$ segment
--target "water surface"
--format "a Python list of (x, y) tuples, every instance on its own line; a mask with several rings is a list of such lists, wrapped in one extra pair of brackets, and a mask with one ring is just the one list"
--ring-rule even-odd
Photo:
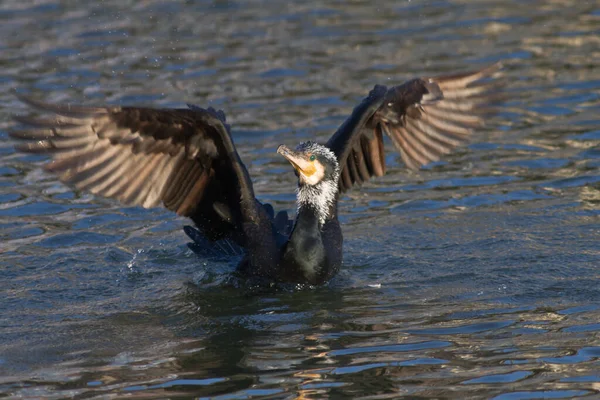
[[(148, 397), (191, 398), (471, 398), (518, 399), (597, 397), (600, 385), (600, 283), (599, 266), (600, 142), (600, 4), (592, 1), (401, 1), (359, 2), (319, 1), (309, 5), (256, 1), (141, 2), (9, 1), (0, 4), (0, 282), (0, 395), (10, 397), (77, 398)], [(396, 84), (414, 76), (434, 75), (480, 67), (502, 60), (509, 83), (507, 107), (465, 149), (415, 174), (404, 170), (396, 153), (388, 152), (389, 174), (343, 196), (340, 212), (345, 236), (345, 263), (342, 272), (327, 287), (261, 292), (225, 286), (234, 263), (200, 258), (187, 249), (182, 219), (160, 209), (123, 208), (115, 202), (70, 190), (39, 168), (45, 157), (16, 154), (7, 133), (11, 114), (27, 111), (9, 92), (13, 87), (47, 100), (102, 104), (181, 106), (188, 102), (224, 109), (234, 129), (234, 139), (251, 173), (260, 199), (293, 212), (295, 178), (289, 165), (275, 153), (276, 146), (314, 138), (324, 142), (374, 84)]]

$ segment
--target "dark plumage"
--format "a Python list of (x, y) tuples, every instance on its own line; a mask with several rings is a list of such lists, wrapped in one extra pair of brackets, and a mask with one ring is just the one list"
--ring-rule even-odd
[(116, 199), (125, 204), (146, 207), (164, 206), (180, 215), (190, 217), (198, 229), (186, 228), (186, 233), (196, 241), (228, 241), (245, 254), (240, 269), (246, 273), (286, 282), (318, 284), (326, 282), (336, 274), (342, 262), (342, 235), (337, 216), (337, 202), (340, 193), (375, 176), (385, 175), (384, 134), (391, 138), (407, 167), (414, 170), (441, 157), (469, 139), (474, 129), (484, 124), (483, 114), (496, 92), (490, 79), (499, 68), (495, 66), (481, 71), (446, 77), (415, 79), (395, 87), (376, 86), (324, 146), (311, 142), (303, 143), (294, 150), (281, 145), (277, 151), (290, 161), (298, 176), (298, 213), (294, 222), (290, 221), (284, 211), (275, 215), (272, 206), (260, 204), (256, 199), (250, 177), (236, 150), (223, 112), (191, 106), (187, 109), (158, 109), (127, 107), (88, 107), (48, 104), (27, 98), (21, 99), (35, 108), (55, 114), (49, 118), (15, 117), (18, 121), (31, 128), (11, 131), (10, 136), (23, 141), (16, 147), (23, 152), (52, 154), (52, 160), (44, 168), (57, 174), (60, 180), (81, 190)]

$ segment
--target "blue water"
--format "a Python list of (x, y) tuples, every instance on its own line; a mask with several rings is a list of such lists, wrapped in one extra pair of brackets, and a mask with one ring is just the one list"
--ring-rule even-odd
[[(581, 1), (416, 1), (283, 3), (262, 1), (136, 2), (8, 1), (0, 4), (0, 282), (0, 396), (28, 398), (105, 398), (134, 396), (146, 398), (403, 398), (492, 399), (595, 398), (599, 396), (600, 342), (599, 212), (600, 198), (600, 71), (598, 64), (599, 4)], [(508, 97), (504, 109), (477, 134), (472, 144), (417, 173), (407, 172), (393, 150), (387, 153), (388, 174), (342, 196), (340, 215), (345, 236), (344, 265), (340, 274), (326, 287), (271, 291), (228, 285), (235, 261), (201, 259), (188, 249), (182, 227), (188, 221), (162, 209), (124, 208), (115, 202), (72, 190), (41, 170), (45, 157), (16, 154), (6, 131), (12, 127), (11, 114), (28, 112), (10, 93), (13, 88), (46, 100), (102, 104), (181, 106), (189, 102), (221, 108), (227, 113), (240, 154), (249, 167), (259, 198), (294, 213), (295, 177), (288, 164), (275, 153), (277, 146), (314, 138), (324, 142), (374, 84), (396, 84), (414, 76), (434, 75), (480, 67), (499, 60), (505, 63)]]

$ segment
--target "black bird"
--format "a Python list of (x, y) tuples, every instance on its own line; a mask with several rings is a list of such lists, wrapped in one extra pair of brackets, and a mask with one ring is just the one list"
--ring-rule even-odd
[(70, 105), (55, 105), (21, 97), (28, 105), (55, 114), (48, 118), (14, 117), (20, 122), (32, 128), (11, 131), (10, 136), (26, 141), (17, 145), (18, 150), (31, 153), (51, 153), (53, 158), (44, 168), (59, 175), (60, 180), (80, 190), (115, 199), (127, 205), (137, 205), (147, 208), (162, 205), (178, 214), (191, 218), (198, 230), (188, 227), (185, 231), (193, 238), (210, 241), (229, 240), (244, 250), (244, 256), (239, 268), (245, 273), (282, 282), (321, 284), (335, 276), (342, 263), (342, 234), (336, 211), (339, 195), (354, 185), (385, 174), (384, 134), (392, 140), (407, 167), (413, 170), (438, 159), (469, 139), (474, 129), (483, 125), (484, 115), (496, 93), (495, 75), (499, 64), (480, 71), (450, 76), (414, 79), (390, 89), (377, 84), (324, 146), (310, 141), (302, 143), (294, 150), (282, 145), (276, 150), (292, 164), (298, 177), (297, 203), (299, 208), (294, 222), (283, 211), (275, 215), (271, 206), (261, 204), (256, 198), (248, 172), (235, 148), (223, 111), (189, 105), (187, 109), (158, 109), (131, 107), (86, 107)]

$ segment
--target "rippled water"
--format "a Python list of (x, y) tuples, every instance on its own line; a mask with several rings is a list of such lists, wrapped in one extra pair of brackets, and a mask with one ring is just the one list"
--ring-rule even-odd
[[(60, 398), (127, 397), (308, 398), (473, 398), (520, 399), (594, 397), (600, 393), (600, 298), (598, 205), (600, 201), (600, 4), (596, 1), (522, 1), (490, 0), (354, 2), (322, 1), (309, 5), (254, 1), (145, 2), (5, 1), (0, 4), (0, 260), (0, 396)], [(274, 153), (278, 143), (291, 145), (311, 137), (324, 141), (375, 83), (393, 84), (421, 74), (433, 75), (487, 65), (498, 60), (505, 61), (509, 98), (505, 108), (468, 148), (416, 174), (403, 170), (396, 154), (389, 152), (390, 173), (343, 197), (341, 211), (345, 235), (345, 266), (329, 286), (306, 290), (255, 293), (222, 285), (234, 264), (200, 259), (189, 251), (181, 227), (186, 221), (165, 211), (120, 207), (117, 203), (70, 190), (38, 167), (44, 157), (16, 155), (7, 134), (11, 114), (27, 111), (9, 92), (13, 87), (51, 101), (178, 106), (191, 102), (223, 108), (234, 127), (234, 138), (253, 175), (260, 198), (293, 212), (295, 178), (288, 164)]]

